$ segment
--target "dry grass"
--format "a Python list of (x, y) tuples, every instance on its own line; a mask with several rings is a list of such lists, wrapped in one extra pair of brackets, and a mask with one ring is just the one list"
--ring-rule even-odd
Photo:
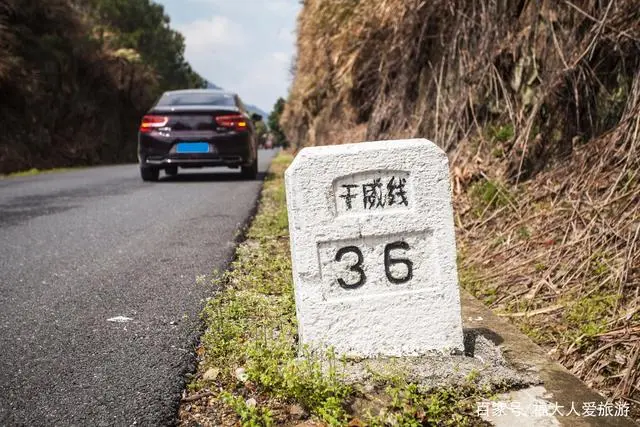
[(465, 150), (482, 135), (488, 122), (509, 125), (515, 130), (515, 137), (500, 142), (508, 161), (501, 162), (504, 175), (513, 180), (525, 179), (537, 172), (554, 156), (570, 152), (576, 136), (586, 141), (612, 129), (620, 120), (639, 65), (640, 11), (633, 0), (609, 1), (604, 8), (598, 1), (562, 2), (508, 2), (495, 0), (461, 1), (384, 0), (375, 2), (328, 0), (308, 0), (298, 20), (298, 55), (294, 69), (295, 78), (282, 122), (290, 140), (306, 145), (346, 142), (357, 135), (344, 135), (343, 130), (357, 125), (366, 139), (427, 135), (449, 151)]
[(282, 122), (289, 140), (301, 145), (331, 144), (402, 137), (428, 137), (450, 153), (454, 188), (463, 284), (511, 319), (585, 381), (603, 393), (640, 404), (640, 297), (640, 154), (640, 9), (634, 0), (516, 1), (495, 0), (457, 1), (388, 0), (370, 1), (307, 0), (298, 21), (298, 55), (294, 69), (295, 78)]
[(542, 173), (519, 187), (508, 203), (498, 204), (477, 198), (473, 192), (461, 193), (456, 199), (459, 244), (463, 284), (495, 309), (514, 320), (533, 338), (548, 347), (551, 354), (592, 386), (612, 397), (624, 397), (637, 403), (640, 397), (640, 373), (638, 369), (640, 345), (640, 158), (637, 154), (638, 138), (628, 138), (640, 130), (637, 112), (617, 138), (621, 141), (627, 139), (628, 143), (619, 145), (611, 144), (611, 134), (580, 148), (566, 164)]

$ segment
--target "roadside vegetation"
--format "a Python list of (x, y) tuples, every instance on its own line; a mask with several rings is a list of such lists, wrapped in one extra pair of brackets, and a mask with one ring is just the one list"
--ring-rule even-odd
[(268, 122), (270, 130), (274, 137), (274, 142), (275, 146), (280, 146), (286, 148), (288, 148), (290, 144), (286, 137), (282, 128), (280, 124), (280, 120), (285, 108), (286, 101), (282, 98), (278, 98), (273, 107), (273, 109), (268, 118)]
[(139, 119), (162, 91), (174, 88), (200, 87), (205, 84), (184, 59), (184, 41), (181, 35), (169, 27), (169, 20), (161, 6), (149, 0), (5, 0), (0, 3), (0, 148), (0, 175), (25, 170), (135, 161), (135, 143)]
[(62, 172), (66, 172), (81, 169), (79, 168), (61, 168), (47, 169), (41, 170), (34, 168), (31, 169), (12, 173), (4, 175), (0, 175), (0, 179), (10, 178), (15, 177), (25, 177), (38, 175), (43, 174), (55, 173)]
[(308, 0), (299, 16), (294, 80), (281, 122), (288, 139), (298, 147), (394, 138), (425, 137), (439, 144), (450, 156), (462, 285), (500, 314), (506, 316), (591, 387), (612, 398), (624, 398), (634, 407), (640, 409), (640, 9), (635, 0), (589, 1), (424, 1), (414, 0), (352, 1)]
[(199, 368), (188, 384), (180, 410), (180, 424), (186, 426), (231, 426), (306, 425), (392, 426), (396, 425), (471, 426), (488, 425), (476, 416), (476, 401), (492, 397), (494, 391), (477, 385), (477, 376), (471, 374), (461, 387), (426, 390), (406, 382), (401, 374), (378, 374), (374, 385), (362, 386), (346, 381), (343, 369), (345, 362), (331, 352), (323, 355), (312, 355), (303, 349), (298, 353), (297, 334), (283, 174), (292, 157), (282, 153), (274, 161), (263, 190), (258, 213), (247, 233), (247, 240), (240, 245), (229, 271), (200, 280), (213, 280), (220, 290), (207, 304), (203, 314), (207, 329), (198, 348)]

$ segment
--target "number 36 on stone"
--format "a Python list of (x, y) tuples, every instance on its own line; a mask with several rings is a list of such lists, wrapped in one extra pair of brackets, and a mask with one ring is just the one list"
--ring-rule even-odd
[(420, 139), (380, 141), (302, 148), (286, 172), (286, 190), (300, 347), (331, 349), (338, 354), (369, 357), (384, 356), (422, 355), (434, 350), (449, 352), (464, 349), (457, 278), (455, 240), (448, 159), (447, 154), (431, 141)]
[[(384, 246), (384, 266), (387, 279), (394, 284), (402, 284), (411, 280), (413, 276), (413, 263), (409, 259), (403, 258), (397, 258), (393, 256), (392, 251), (397, 250), (402, 250), (406, 251), (410, 249), (409, 245), (403, 241), (395, 241)], [(364, 269), (364, 257), (361, 250), (356, 246), (347, 246), (339, 249), (336, 254), (335, 259), (336, 262), (342, 262), (344, 257), (351, 252), (357, 256), (357, 261), (347, 268), (358, 275), (357, 281), (349, 283), (344, 279), (340, 277), (336, 278), (338, 283), (343, 289), (356, 289), (364, 285), (367, 279)], [(400, 264), (406, 266), (406, 273), (399, 275), (395, 275), (391, 270), (391, 266)]]

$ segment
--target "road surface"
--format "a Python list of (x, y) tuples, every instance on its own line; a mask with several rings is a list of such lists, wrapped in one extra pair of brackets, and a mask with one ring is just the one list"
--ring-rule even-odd
[[(123, 165), (0, 180), (0, 391), (0, 425), (164, 425), (174, 423), (186, 372), (194, 368), (193, 348), (201, 331), (198, 314), (205, 298), (214, 292), (209, 285), (196, 284), (196, 276), (224, 268), (232, 255), (238, 233), (254, 208), (261, 185), (261, 181), (241, 181), (234, 170), (201, 169), (155, 183), (142, 183), (136, 165)], [(264, 173), (275, 151), (260, 151), (260, 170)], [(123, 323), (108, 321), (119, 316), (133, 319)]]

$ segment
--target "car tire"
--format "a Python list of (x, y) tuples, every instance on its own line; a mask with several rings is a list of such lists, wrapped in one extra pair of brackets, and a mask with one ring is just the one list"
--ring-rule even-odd
[(178, 173), (178, 168), (177, 166), (173, 166), (165, 169), (165, 173), (169, 176), (176, 176)]
[(249, 180), (253, 180), (257, 179), (258, 173), (258, 166), (257, 155), (254, 160), (250, 166), (242, 166), (241, 170), (241, 174), (243, 178)]
[(149, 181), (153, 182), (158, 181), (159, 175), (159, 169), (155, 168), (151, 168), (145, 167), (147, 168), (140, 168), (141, 177), (143, 181)]

